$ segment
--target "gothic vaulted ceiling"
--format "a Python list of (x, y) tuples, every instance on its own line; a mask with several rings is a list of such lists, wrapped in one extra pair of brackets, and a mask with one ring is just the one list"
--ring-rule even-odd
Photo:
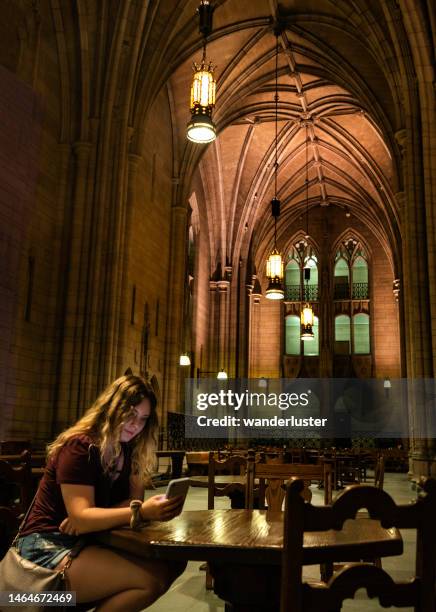
[(167, 85), (174, 112), (174, 140), (177, 153), (176, 170), (184, 178), (188, 196), (194, 183), (202, 185), (202, 195), (197, 197), (200, 213), (209, 224), (211, 269), (220, 258), (222, 264), (233, 263), (252, 246), (258, 258), (263, 257), (273, 241), (270, 204), (273, 191), (275, 124), (274, 103), (276, 42), (273, 27), (278, 18), (283, 27), (279, 39), (278, 79), (279, 91), (278, 116), (278, 193), (283, 205), (277, 233), (284, 238), (289, 226), (306, 208), (307, 178), (309, 207), (346, 207), (374, 231), (389, 249), (394, 250), (399, 231), (396, 204), (398, 151), (394, 135), (402, 126), (398, 71), (388, 27), (389, 15), (379, 2), (359, 0), (288, 0), (278, 3), (274, 0), (224, 0), (216, 2), (213, 33), (209, 40), (207, 55), (216, 64), (217, 100), (214, 116), (219, 135), (215, 142), (207, 146), (188, 143), (185, 134), (189, 114), (188, 101), (193, 62), (201, 57), (201, 42), (195, 15), (198, 0), (185, 3), (177, 18), (169, 46), (178, 51), (172, 57)]

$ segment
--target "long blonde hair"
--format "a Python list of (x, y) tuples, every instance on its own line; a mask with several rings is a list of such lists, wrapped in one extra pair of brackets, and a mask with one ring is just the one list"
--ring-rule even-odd
[(134, 407), (147, 398), (150, 403), (150, 414), (143, 429), (134, 439), (134, 446), (132, 454), (132, 473), (138, 476), (142, 482), (146, 481), (155, 465), (158, 427), (158, 421), (156, 409), (157, 403), (156, 396), (150, 384), (140, 377), (129, 374), (119, 378), (107, 387), (79, 420), (73, 425), (58, 435), (54, 441), (47, 446), (47, 457), (52, 456), (63, 447), (68, 440), (75, 436), (82, 434), (89, 435), (99, 449), (102, 465), (105, 472), (109, 471), (116, 462), (121, 452), (120, 436), (124, 423), (131, 413)]

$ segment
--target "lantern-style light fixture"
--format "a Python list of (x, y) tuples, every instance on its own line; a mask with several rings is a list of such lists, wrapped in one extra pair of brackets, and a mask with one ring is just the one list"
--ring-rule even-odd
[(227, 372), (223, 369), (222, 369), (218, 372), (217, 377), (217, 379), (222, 380), (224, 380), (228, 378), (228, 376)]
[(212, 32), (212, 19), (214, 7), (209, 0), (201, 0), (198, 10), (200, 21), (199, 29), (203, 37), (203, 55), (200, 63), (193, 63), (194, 73), (191, 89), (190, 103), (191, 119), (187, 126), (187, 138), (191, 141), (197, 143), (209, 143), (216, 139), (216, 128), (212, 118), (212, 112), (215, 105), (216, 97), (216, 84), (212, 62), (206, 59), (207, 36)]
[[(305, 341), (314, 339), (314, 334), (313, 330), (314, 322), (314, 314), (310, 304), (307, 300), (302, 309), (301, 314), (301, 339)], [(310, 278), (310, 268), (305, 268), (304, 272), (306, 284), (306, 288), (308, 287), (308, 282)], [(306, 291), (306, 297), (308, 297), (308, 293), (307, 288)]]
[(275, 74), (275, 151), (274, 178), (274, 197), (271, 202), (272, 215), (274, 218), (274, 247), (268, 258), (266, 265), (266, 275), (268, 279), (268, 286), (265, 294), (266, 298), (273, 300), (279, 300), (284, 298), (283, 282), (284, 268), (282, 257), (277, 247), (277, 218), (280, 214), (280, 201), (277, 196), (278, 153), (278, 103), (279, 99), (278, 92), (278, 55), (279, 51), (278, 32), (276, 32), (276, 51)]
[[(306, 302), (301, 311), (301, 339), (304, 341), (314, 340), (314, 335), (313, 329), (314, 323), (314, 315), (313, 310), (308, 300), (309, 299), (308, 284), (310, 277), (310, 268), (304, 268), (304, 279), (306, 283)], [(306, 122), (306, 178), (305, 182), (306, 190), (306, 233), (305, 240), (309, 240), (309, 201), (308, 188), (309, 184), (308, 173), (308, 127)]]
[(302, 310), (301, 315), (301, 339), (305, 341), (314, 339), (313, 327), (314, 323), (314, 316), (313, 311), (309, 303), (306, 303)]

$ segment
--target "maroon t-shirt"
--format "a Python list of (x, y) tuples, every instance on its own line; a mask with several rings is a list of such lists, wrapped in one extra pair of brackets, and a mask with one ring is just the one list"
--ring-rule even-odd
[(131, 449), (128, 444), (122, 444), (124, 459), (123, 466), (118, 477), (114, 480), (104, 473), (100, 458), (100, 451), (88, 435), (79, 435), (68, 440), (64, 446), (49, 459), (42, 479), (39, 485), (36, 498), (28, 518), (20, 536), (36, 533), (58, 531), (61, 523), (67, 516), (60, 485), (69, 484), (92, 485), (95, 489), (95, 507), (109, 507), (128, 499), (130, 491), (129, 480), (131, 469)]

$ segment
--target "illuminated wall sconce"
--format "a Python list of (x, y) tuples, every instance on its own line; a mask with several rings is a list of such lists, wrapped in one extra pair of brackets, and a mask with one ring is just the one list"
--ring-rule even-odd
[(181, 354), (179, 358), (179, 365), (182, 366), (189, 366), (191, 365), (191, 361), (189, 355), (186, 353), (182, 354)]
[(400, 279), (395, 279), (393, 282), (393, 292), (396, 302), (400, 301), (399, 300), (400, 292)]
[(385, 397), (389, 398), (391, 387), (392, 389), (392, 385), (390, 380), (389, 377), (385, 377), (383, 385), (385, 393)]

